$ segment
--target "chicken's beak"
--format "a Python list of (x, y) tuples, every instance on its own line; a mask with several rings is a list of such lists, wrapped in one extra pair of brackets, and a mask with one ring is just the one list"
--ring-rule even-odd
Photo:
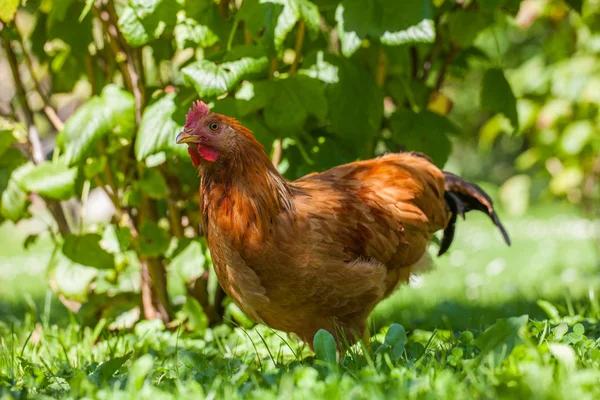
[(199, 139), (197, 135), (195, 135), (188, 133), (184, 130), (184, 131), (180, 132), (176, 138), (176, 142), (177, 144), (190, 143), (197, 143)]

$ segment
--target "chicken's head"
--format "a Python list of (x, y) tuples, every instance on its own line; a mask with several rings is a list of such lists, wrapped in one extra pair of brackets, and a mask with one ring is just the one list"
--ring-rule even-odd
[(219, 114), (211, 113), (207, 105), (201, 101), (196, 101), (186, 116), (186, 124), (182, 132), (177, 135), (176, 142), (179, 144), (188, 143), (188, 151), (195, 167), (201, 164), (209, 165), (227, 156), (232, 148), (238, 134), (235, 128), (235, 121), (229, 118)]

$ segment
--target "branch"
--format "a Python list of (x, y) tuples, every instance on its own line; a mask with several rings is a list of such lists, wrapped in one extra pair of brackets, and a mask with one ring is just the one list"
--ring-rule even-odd
[(449, 52), (445, 57), (442, 63), (442, 65), (435, 85), (436, 91), (439, 91), (444, 82), (447, 69), (449, 65), (453, 60), (458, 48), (457, 48), (456, 44), (453, 43)]
[(378, 61), (376, 75), (376, 82), (378, 87), (382, 88), (384, 85), (387, 73), (387, 57), (383, 47), (383, 45), (379, 46)]
[[(42, 150), (41, 143), (37, 129), (34, 123), (33, 113), (28, 105), (26, 93), (25, 89), (19, 75), (18, 68), (18, 63), (14, 51), (10, 42), (2, 36), (2, 43), (5, 49), (14, 81), (18, 100), (22, 108), (24, 117), (28, 130), (29, 156), (36, 165), (44, 162), (45, 158)], [(69, 226), (60, 202), (49, 199), (45, 201), (49, 210), (52, 214), (58, 226), (61, 235), (65, 236), (70, 234), (71, 230)]]
[(44, 106), (43, 108), (45, 113), (49, 120), (57, 131), (62, 131), (64, 124), (56, 112), (49, 104), (49, 99), (43, 90), (35, 74), (31, 58), (27, 50), (22, 37), (15, 20), (14, 25), (14, 30), (16, 34), (17, 40), (22, 49), (22, 52), (25, 63), (35, 87), (36, 91), (42, 99)]
[(290, 73), (295, 73), (297, 69), (301, 56), (302, 49), (306, 28), (304, 20), (301, 19), (298, 25), (298, 31), (296, 40), (295, 51), (295, 56), (292, 64), (290, 69)]
[(277, 168), (281, 160), (283, 148), (282, 150), (282, 140), (278, 138), (274, 141), (273, 148), (273, 152), (272, 161), (273, 165)]
[(142, 62), (134, 60), (137, 56), (136, 51), (128, 46), (117, 27), (118, 18), (112, 1), (108, 0), (106, 4), (106, 9), (100, 9), (95, 3), (93, 9), (96, 15), (102, 24), (103, 30), (108, 39), (108, 45), (115, 60), (117, 60), (119, 68), (123, 77), (126, 88), (134, 95), (136, 112), (136, 123), (140, 124), (142, 112), (146, 102), (143, 78), (143, 73), (138, 70)]

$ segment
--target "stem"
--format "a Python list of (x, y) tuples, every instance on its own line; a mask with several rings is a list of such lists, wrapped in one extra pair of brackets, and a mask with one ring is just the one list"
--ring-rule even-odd
[(444, 59), (441, 67), (440, 72), (436, 81), (436, 86), (435, 84), (436, 91), (439, 91), (444, 81), (448, 66), (452, 61), (457, 51), (457, 46), (453, 43), (450, 52), (446, 55)]
[[(37, 129), (34, 123), (33, 114), (27, 102), (26, 92), (18, 72), (18, 63), (13, 49), (11, 43), (2, 36), (2, 43), (6, 51), (7, 57), (13, 77), (17, 94), (17, 98), (21, 106), (26, 124), (28, 128), (29, 156), (35, 164), (40, 164), (44, 162), (45, 158), (42, 150), (41, 143)], [(53, 216), (58, 226), (60, 232), (63, 237), (71, 233), (70, 228), (60, 202), (50, 199), (44, 199), (50, 212)]]
[(376, 82), (378, 87), (382, 88), (385, 82), (386, 77), (387, 73), (387, 57), (385, 52), (383, 46), (380, 46), (378, 56), (378, 61), (376, 75)]
[(85, 63), (86, 75), (88, 76), (88, 80), (90, 84), (92, 93), (93, 95), (97, 95), (99, 93), (95, 77), (94, 68), (94, 63), (93, 58), (92, 56), (88, 54), (85, 58)]
[(221, 16), (223, 20), (227, 20), (229, 16), (229, 6), (230, 0), (221, 0), (219, 5), (219, 9)]
[(302, 49), (306, 28), (304, 20), (301, 19), (298, 25), (298, 31), (296, 40), (295, 51), (295, 56), (292, 64), (290, 70), (291, 73), (295, 73), (297, 69), (301, 56)]
[(278, 63), (279, 61), (277, 57), (273, 57), (270, 61), (269, 66), (269, 78), (273, 78), (275, 72), (277, 71), (278, 67)]
[(273, 152), (272, 161), (273, 165), (277, 168), (281, 160), (283, 148), (282, 147), (282, 140), (278, 138), (274, 141), (273, 148)]
[(63, 131), (64, 124), (56, 112), (49, 104), (49, 99), (43, 90), (35, 74), (31, 58), (26, 48), (21, 34), (15, 21), (14, 30), (16, 34), (17, 40), (22, 49), (22, 52), (25, 63), (35, 87), (36, 91), (42, 99), (44, 106), (43, 108), (46, 115), (57, 131)]
[(141, 65), (141, 61), (135, 62), (136, 53), (126, 43), (117, 27), (118, 18), (112, 1), (108, 0), (105, 9), (101, 9), (95, 4), (92, 8), (102, 24), (103, 30), (108, 39), (108, 45), (115, 60), (117, 60), (119, 68), (122, 74), (126, 88), (134, 95), (136, 112), (136, 123), (140, 124), (142, 111), (145, 106), (145, 92), (143, 78), (143, 74), (136, 69)]

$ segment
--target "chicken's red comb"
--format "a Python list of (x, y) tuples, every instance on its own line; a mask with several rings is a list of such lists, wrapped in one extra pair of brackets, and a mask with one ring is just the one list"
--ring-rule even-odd
[(191, 128), (198, 120), (202, 118), (210, 112), (210, 110), (206, 104), (198, 99), (192, 106), (188, 112), (186, 116), (186, 123), (185, 128)]

